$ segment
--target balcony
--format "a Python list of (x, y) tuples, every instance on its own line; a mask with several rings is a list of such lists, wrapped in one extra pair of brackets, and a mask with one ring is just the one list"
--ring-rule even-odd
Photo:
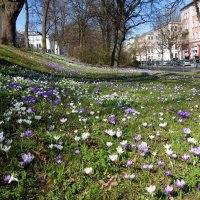
[(187, 48), (189, 45), (189, 39), (187, 38), (183, 39), (182, 40), (182, 45), (181, 43), (182, 48)]

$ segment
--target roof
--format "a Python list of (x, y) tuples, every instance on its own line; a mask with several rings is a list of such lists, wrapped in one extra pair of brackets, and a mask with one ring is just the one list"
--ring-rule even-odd
[(193, 1), (189, 3), (179, 10), (182, 11), (193, 5), (194, 2)]
[(42, 35), (40, 32), (36, 31), (29, 31), (28, 34), (30, 36), (38, 36)]

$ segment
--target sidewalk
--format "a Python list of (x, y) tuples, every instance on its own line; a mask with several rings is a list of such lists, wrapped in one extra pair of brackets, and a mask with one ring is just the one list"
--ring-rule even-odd
[(196, 68), (193, 66), (141, 66), (140, 68), (142, 69), (155, 70), (171, 71), (184, 72), (199, 72), (200, 70), (200, 66), (197, 68)]

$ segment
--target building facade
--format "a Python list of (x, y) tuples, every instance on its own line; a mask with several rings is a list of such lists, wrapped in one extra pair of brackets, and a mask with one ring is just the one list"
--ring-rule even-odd
[[(36, 31), (29, 31), (28, 35), (30, 48), (37, 51), (41, 51), (42, 49), (42, 37), (41, 33), (40, 33)], [(48, 34), (46, 37), (46, 42), (47, 52), (55, 54), (60, 55), (60, 48), (57, 42), (58, 41), (52, 41), (49, 36)], [(24, 37), (23, 33), (16, 32), (16, 36), (17, 44), (22, 47), (24, 46)]]
[[(160, 30), (162, 29), (158, 29), (153, 31), (145, 33), (142, 35), (136, 37), (132, 44), (133, 45), (137, 46), (136, 48), (137, 53), (136, 58), (139, 61), (168, 61), (172, 59), (172, 58), (176, 58), (180, 59), (181, 57), (181, 52), (180, 45), (178, 45), (180, 39), (178, 38), (177, 42), (173, 41), (164, 41), (164, 40), (160, 35)], [(181, 34), (179, 33), (178, 32), (180, 28), (180, 22), (174, 22), (166, 25), (163, 29), (170, 31), (168, 32), (170, 33), (164, 33), (170, 35), (173, 31), (177, 32), (178, 36), (177, 37), (181, 37)], [(171, 52), (167, 46), (167, 42), (171, 44), (172, 43), (171, 48), (170, 46)]]
[[(198, 20), (195, 7), (193, 2), (191, 3), (190, 3), (181, 9), (181, 16), (182, 30), (183, 36), (182, 41), (183, 39), (182, 52), (182, 57), (185, 58), (192, 59), (196, 56), (200, 57), (200, 24)], [(200, 6), (200, 1), (199, 3), (199, 8)]]

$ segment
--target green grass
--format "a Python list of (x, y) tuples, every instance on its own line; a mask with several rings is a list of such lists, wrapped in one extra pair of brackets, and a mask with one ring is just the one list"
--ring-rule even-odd
[[(200, 78), (192, 78), (191, 73), (175, 73), (163, 72), (158, 75), (154, 72), (150, 74), (115, 72), (110, 69), (85, 69), (67, 64), (67, 59), (54, 56), (49, 56), (8, 47), (0, 46), (0, 57), (2, 61), (0, 69), (0, 131), (5, 137), (0, 148), (0, 180), (7, 174), (12, 174), (20, 181), (13, 181), (9, 183), (0, 181), (0, 199), (47, 199), (51, 200), (70, 199), (96, 199), (129, 199), (140, 200), (150, 198), (150, 194), (146, 190), (146, 186), (156, 185), (155, 195), (150, 199), (168, 199), (164, 189), (165, 185), (174, 185), (174, 191), (172, 195), (173, 199), (200, 199), (200, 193), (197, 186), (200, 182), (200, 159), (190, 152), (191, 148), (200, 145), (200, 119), (199, 112), (200, 100), (199, 96), (200, 86)], [(35, 158), (23, 168), (19, 165), (22, 160), (21, 154), (30, 152)], [(164, 146), (171, 143), (171, 148), (178, 156), (177, 160), (167, 155)], [(177, 113), (180, 109), (190, 113), (190, 117), (181, 121)], [(149, 149), (145, 155), (137, 148), (142, 142), (147, 142)], [(178, 179), (184, 179), (186, 184), (182, 191), (173, 183)], [(116, 131), (120, 129), (122, 133), (121, 137), (110, 136), (104, 131), (109, 130)], [(80, 137), (86, 132), (90, 133), (89, 138), (75, 141), (75, 137)], [(136, 178), (132, 181), (124, 178), (124, 174), (135, 174)], [(149, 171), (142, 168), (143, 164), (153, 164), (154, 168)], [(84, 169), (91, 166), (94, 172), (90, 175), (84, 174)], [(108, 157), (113, 154), (118, 154), (118, 161), (112, 162)], [(65, 70), (52, 70), (49, 66), (65, 66)], [(117, 123), (113, 124), (109, 123), (109, 118), (112, 114), (116, 117)], [(126, 108), (132, 108), (136, 110), (135, 114), (125, 114)], [(191, 129), (191, 133), (186, 136), (182, 129), (187, 127)], [(3, 145), (12, 146), (7, 153), (1, 149)], [(190, 155), (190, 159), (186, 162), (180, 157), (184, 154)], [(189, 137), (195, 138), (197, 144), (191, 144), (187, 141)], [(27, 130), (31, 130), (32, 134), (29, 138), (22, 134)], [(168, 169), (172, 170), (172, 176), (167, 177), (164, 172)], [(124, 151), (120, 156), (116, 149), (120, 145)], [(133, 164), (129, 168), (125, 165), (128, 160), (132, 160)], [(137, 142), (132, 139), (137, 135), (141, 135), (141, 139)], [(160, 160), (164, 162), (164, 167), (159, 167), (157, 163)], [(121, 142), (127, 140), (128, 147), (124, 147)], [(113, 146), (107, 147), (106, 142), (112, 142)], [(166, 127), (160, 127), (164, 122), (168, 122)], [(63, 124), (60, 120), (64, 118), (68, 119)], [(75, 154), (74, 150), (79, 150), (81, 154)], [(6, 140), (12, 140), (11, 144)], [(61, 164), (57, 163), (60, 158)], [(36, 118), (41, 115), (41, 119)]]

